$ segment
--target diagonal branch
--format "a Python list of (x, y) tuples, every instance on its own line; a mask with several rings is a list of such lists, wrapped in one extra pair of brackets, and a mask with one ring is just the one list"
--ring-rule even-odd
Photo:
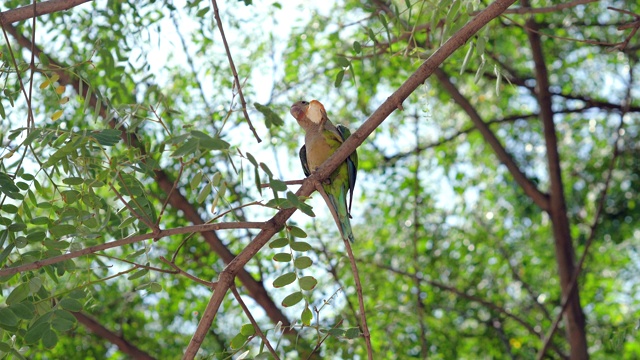
[(512, 175), (514, 179), (528, 196), (542, 209), (546, 211), (549, 207), (549, 199), (548, 195), (540, 191), (537, 187), (520, 169), (510, 154), (509, 154), (489, 127), (482, 119), (475, 109), (465, 97), (461, 94), (457, 88), (451, 81), (445, 71), (441, 69), (437, 69), (435, 73), (441, 84), (454, 100), (468, 115), (477, 129), (492, 148), (501, 162), (505, 165)]
[[(314, 183), (325, 179), (361, 144), (394, 110), (402, 108), (402, 102), (418, 88), (452, 54), (485, 25), (500, 14), (516, 0), (497, 0), (466, 24), (450, 38), (421, 65), (402, 85), (381, 104), (378, 108), (318, 169), (307, 178), (295, 195), (300, 196), (309, 196), (314, 188)], [(218, 284), (204, 312), (196, 330), (185, 352), (183, 359), (194, 359), (213, 321), (222, 302), (233, 283), (236, 274), (268, 241), (278, 230), (282, 228), (287, 219), (294, 213), (295, 209), (286, 209), (278, 212), (269, 222), (274, 228), (262, 230), (254, 239), (220, 274)]]
[(31, 5), (27, 5), (19, 8), (9, 10), (0, 13), (0, 23), (3, 27), (12, 23), (29, 19), (35, 17), (60, 11), (63, 11), (93, 0), (50, 0), (43, 2), (35, 2)]

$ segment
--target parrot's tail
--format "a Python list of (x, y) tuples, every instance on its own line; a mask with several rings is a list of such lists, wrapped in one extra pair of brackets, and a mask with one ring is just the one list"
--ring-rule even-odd
[(338, 199), (331, 193), (328, 194), (329, 200), (331, 201), (331, 205), (335, 210), (337, 214), (337, 224), (343, 239), (348, 240), (352, 243), (354, 243), (354, 237), (350, 223), (348, 210), (347, 209), (346, 192), (346, 188), (343, 187), (340, 192)]

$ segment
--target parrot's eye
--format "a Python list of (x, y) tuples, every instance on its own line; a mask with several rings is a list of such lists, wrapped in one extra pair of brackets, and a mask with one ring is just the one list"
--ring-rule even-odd
[(304, 101), (300, 102), (304, 105), (308, 105), (310, 103), (306, 101)]

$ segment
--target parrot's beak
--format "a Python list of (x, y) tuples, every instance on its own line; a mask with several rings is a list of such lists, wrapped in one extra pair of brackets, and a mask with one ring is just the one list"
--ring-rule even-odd
[(297, 102), (291, 106), (290, 111), (291, 115), (298, 121), (299, 121), (305, 117), (308, 106), (300, 102)]

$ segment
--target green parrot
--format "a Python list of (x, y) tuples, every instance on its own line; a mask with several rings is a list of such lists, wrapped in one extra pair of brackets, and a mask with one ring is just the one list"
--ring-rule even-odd
[[(305, 176), (308, 176), (333, 154), (350, 135), (350, 131), (344, 126), (340, 125), (336, 126), (329, 120), (324, 107), (318, 100), (309, 101), (298, 101), (291, 106), (290, 112), (305, 132), (305, 143), (300, 150), (299, 154)], [(357, 154), (355, 150), (330, 176), (327, 183), (322, 185), (329, 199), (328, 206), (337, 224), (343, 239), (353, 242), (354, 238), (349, 219), (356, 178), (357, 166)], [(347, 208), (347, 192), (350, 192), (349, 203)]]

